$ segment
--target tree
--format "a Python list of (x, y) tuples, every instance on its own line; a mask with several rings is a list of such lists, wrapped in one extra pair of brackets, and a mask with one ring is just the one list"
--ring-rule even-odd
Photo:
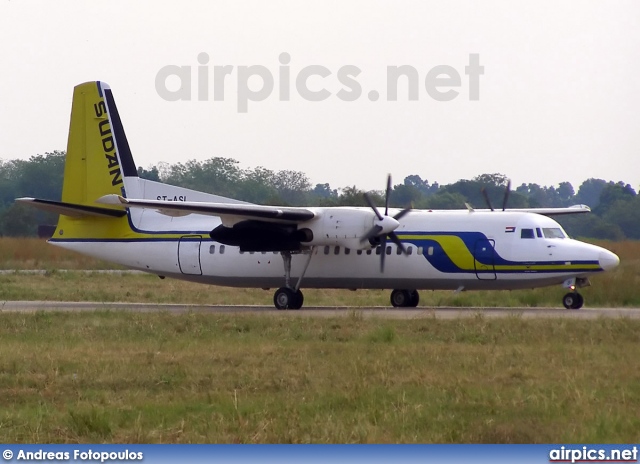
[(424, 196), (418, 188), (412, 185), (400, 184), (394, 187), (391, 193), (390, 200), (391, 204), (397, 207), (407, 207), (419, 201)]
[(15, 203), (5, 209), (0, 218), (0, 233), (4, 236), (32, 236), (36, 234), (37, 230), (36, 210), (23, 204)]
[(160, 174), (157, 166), (151, 166), (148, 170), (138, 166), (137, 170), (138, 176), (144, 179), (159, 182), (160, 180)]
[(622, 202), (631, 201), (636, 197), (636, 193), (630, 185), (620, 182), (616, 183), (610, 182), (602, 189), (600, 196), (598, 206), (594, 209), (599, 216), (604, 216), (609, 209), (617, 202)]
[(424, 180), (418, 175), (410, 175), (404, 178), (403, 185), (417, 189), (422, 195), (427, 196), (431, 194), (436, 193), (438, 189), (438, 184), (436, 183), (432, 186), (430, 186), (428, 180)]
[(567, 182), (561, 182), (558, 187), (557, 192), (558, 196), (560, 200), (563, 204), (562, 206), (569, 206), (573, 200), (575, 193), (574, 189), (571, 183)]
[(606, 180), (601, 179), (589, 178), (581, 184), (575, 197), (576, 203), (585, 204), (593, 209), (597, 207), (599, 203), (601, 192), (607, 184)]
[(422, 207), (430, 209), (460, 209), (465, 208), (465, 198), (461, 193), (444, 191), (427, 197)]
[(640, 197), (636, 196), (632, 198), (625, 198), (619, 199), (612, 204), (604, 211), (603, 218), (606, 222), (617, 225), (628, 239), (640, 239)]

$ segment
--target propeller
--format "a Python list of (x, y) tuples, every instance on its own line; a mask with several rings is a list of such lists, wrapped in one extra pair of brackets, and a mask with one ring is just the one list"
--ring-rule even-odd
[[(511, 187), (511, 180), (508, 180), (505, 190), (503, 198), (502, 207), (502, 211), (505, 211), (510, 193)], [(481, 192), (486, 203), (491, 211), (495, 211), (492, 205), (485, 187), (481, 187)]]
[(381, 248), (380, 272), (384, 272), (384, 266), (387, 240), (391, 240), (395, 244), (396, 244), (403, 254), (407, 255), (407, 250), (394, 232), (399, 225), (399, 220), (411, 211), (411, 208), (405, 208), (392, 217), (388, 216), (389, 202), (392, 187), (391, 182), (391, 174), (387, 179), (387, 185), (385, 195), (385, 204), (384, 217), (380, 212), (368, 194), (364, 192), (364, 198), (369, 207), (374, 211), (377, 219), (371, 229), (360, 239), (361, 243), (368, 241), (373, 245), (379, 245)]

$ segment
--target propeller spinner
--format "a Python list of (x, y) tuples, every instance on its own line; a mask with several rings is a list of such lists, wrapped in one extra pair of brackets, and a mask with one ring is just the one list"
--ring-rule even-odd
[(364, 193), (365, 200), (369, 206), (374, 212), (377, 218), (372, 227), (360, 240), (362, 242), (368, 241), (373, 245), (379, 245), (381, 248), (380, 272), (384, 272), (384, 265), (386, 253), (386, 245), (388, 239), (397, 245), (404, 255), (408, 255), (406, 249), (395, 233), (395, 229), (399, 226), (399, 220), (411, 211), (411, 208), (405, 208), (391, 218), (388, 214), (388, 209), (391, 190), (391, 176), (389, 175), (387, 179), (387, 184), (385, 196), (385, 211), (383, 216), (373, 202), (370, 196), (366, 193)]

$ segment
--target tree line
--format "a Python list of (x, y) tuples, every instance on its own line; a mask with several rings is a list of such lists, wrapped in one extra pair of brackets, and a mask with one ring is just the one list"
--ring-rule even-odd
[[(183, 163), (162, 163), (138, 170), (139, 177), (260, 204), (299, 206), (365, 206), (363, 192), (356, 185), (333, 189), (328, 182), (312, 185), (305, 173), (289, 170), (274, 171), (261, 166), (243, 170), (235, 159), (216, 157), (204, 161), (190, 160)], [(555, 186), (542, 186), (536, 183), (524, 183), (510, 190), (507, 208), (548, 207), (562, 207), (585, 203), (592, 208), (592, 214), (559, 217), (559, 221), (571, 236), (609, 240), (640, 239), (640, 197), (628, 183), (591, 178), (584, 181), (577, 190), (567, 181)], [(56, 215), (41, 212), (13, 202), (15, 198), (23, 196), (60, 200), (63, 177), (65, 151), (55, 151), (23, 160), (0, 161), (0, 234), (8, 236), (28, 236), (36, 234), (38, 224), (56, 224)], [(436, 182), (431, 182), (414, 173), (392, 187), (390, 198), (391, 207), (411, 207), (419, 209), (465, 209), (465, 202), (476, 208), (487, 208), (482, 192), (484, 188), (494, 208), (501, 208), (509, 178), (501, 174), (481, 174), (469, 180), (463, 179), (451, 184), (441, 185)], [(384, 204), (384, 191), (369, 191), (378, 205)]]

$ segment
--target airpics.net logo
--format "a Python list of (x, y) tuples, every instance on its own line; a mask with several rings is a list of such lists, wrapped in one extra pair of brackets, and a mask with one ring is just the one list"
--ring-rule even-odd
[[(345, 102), (352, 102), (361, 99), (365, 93), (361, 81), (362, 69), (354, 65), (342, 65), (335, 71), (326, 66), (315, 64), (292, 68), (290, 54), (285, 52), (279, 54), (276, 73), (263, 65), (224, 65), (212, 64), (209, 54), (202, 52), (197, 57), (198, 65), (166, 65), (157, 72), (155, 80), (156, 91), (160, 97), (167, 101), (218, 101), (222, 102), (231, 97), (232, 90), (236, 91), (237, 112), (247, 113), (251, 104), (274, 98), (281, 102), (291, 101), (293, 91), (303, 100), (311, 102), (321, 102), (332, 98)], [(461, 72), (451, 65), (442, 64), (434, 66), (421, 73), (416, 67), (409, 65), (386, 65), (384, 98), (389, 102), (402, 101), (417, 101), (429, 98), (440, 103), (455, 100), (466, 86), (469, 101), (477, 101), (480, 97), (480, 77), (485, 73), (478, 54), (469, 54), (468, 63)], [(366, 98), (372, 102), (379, 101), (382, 93), (376, 89), (366, 90)], [(334, 92), (328, 90), (338, 87)]]

